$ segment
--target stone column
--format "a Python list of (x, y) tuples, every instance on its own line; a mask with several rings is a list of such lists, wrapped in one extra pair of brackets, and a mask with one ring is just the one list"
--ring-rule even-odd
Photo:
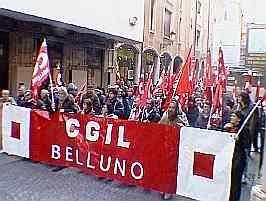
[(139, 52), (136, 59), (136, 66), (134, 70), (134, 83), (137, 84), (139, 83), (141, 71), (141, 64), (142, 58), (142, 54), (143, 53)]

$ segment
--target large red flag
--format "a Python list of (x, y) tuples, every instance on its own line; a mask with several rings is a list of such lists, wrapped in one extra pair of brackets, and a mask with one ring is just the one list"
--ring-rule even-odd
[(192, 91), (192, 89), (190, 81), (190, 68), (192, 61), (192, 54), (191, 47), (186, 61), (186, 62), (183, 67), (181, 71), (180, 70), (180, 74), (177, 86), (176, 85), (175, 95), (183, 94), (185, 93), (189, 93), (189, 95)]
[(192, 62), (192, 57), (191, 53), (192, 48), (190, 48), (188, 56), (184, 65), (180, 71), (179, 71), (178, 75), (176, 74), (172, 76), (172, 78), (169, 77), (168, 88), (168, 93), (166, 97), (166, 100), (162, 108), (165, 112), (168, 109), (169, 105), (174, 97), (175, 97), (175, 95), (187, 94), (188, 93), (190, 94), (192, 90), (191, 85), (190, 78), (189, 80), (190, 70), (190, 66)]
[(212, 90), (213, 86), (213, 75), (211, 61), (211, 55), (210, 50), (208, 50), (207, 55), (207, 60), (206, 64), (207, 63), (204, 73), (204, 98), (210, 103), (212, 103), (212, 99), (213, 97), (212, 93), (213, 94)]
[(32, 76), (31, 87), (35, 94), (37, 92), (43, 84), (45, 80), (49, 77), (50, 73), (49, 62), (47, 46), (45, 38), (41, 46), (34, 69), (33, 75)]

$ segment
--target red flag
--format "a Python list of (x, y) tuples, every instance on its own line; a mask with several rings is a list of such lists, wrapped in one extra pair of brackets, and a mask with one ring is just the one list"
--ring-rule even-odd
[(168, 85), (168, 92), (165, 103), (164, 104), (161, 108), (165, 111), (168, 109), (169, 105), (174, 97), (175, 95), (179, 95), (189, 93), (192, 91), (189, 76), (190, 70), (190, 66), (192, 61), (192, 57), (191, 52), (192, 48), (190, 48), (188, 56), (184, 65), (181, 70), (180, 70), (178, 75), (176, 74), (171, 77), (173, 78), (169, 80)]
[(190, 93), (192, 92), (192, 88), (190, 82), (190, 68), (192, 61), (192, 53), (191, 49), (190, 49), (186, 62), (183, 67), (180, 74), (177, 86), (175, 91), (175, 95), (187, 93), (191, 94)]
[(212, 103), (213, 93), (212, 94), (213, 80), (213, 75), (211, 63), (211, 55), (210, 50), (208, 50), (207, 55), (207, 63), (204, 73), (204, 98), (210, 103)]
[(37, 94), (38, 91), (43, 84), (43, 83), (49, 76), (50, 72), (49, 63), (48, 53), (47, 46), (45, 38), (41, 46), (34, 69), (33, 75), (32, 76), (31, 87), (35, 94)]
[(87, 81), (85, 82), (84, 83), (79, 90), (75, 98), (75, 102), (78, 103), (80, 102), (82, 94), (86, 93), (85, 92), (86, 87), (87, 83)]
[(216, 87), (215, 93), (212, 104), (212, 108), (211, 119), (210, 124), (215, 127), (219, 127), (221, 125), (222, 121), (222, 117), (223, 99), (223, 85), (224, 79), (223, 81), (221, 77)]
[(221, 85), (222, 83), (222, 88), (224, 92), (226, 92), (227, 78), (227, 74), (226, 69), (224, 63), (224, 58), (222, 49), (220, 46), (219, 50), (218, 69), (218, 73), (217, 80), (218, 82), (222, 82)]
[(144, 90), (143, 95), (140, 96), (140, 101), (139, 105), (140, 107), (144, 107), (146, 104), (147, 100), (151, 98), (151, 90), (153, 82), (152, 76), (153, 74), (153, 68), (154, 70), (153, 66), (149, 74), (148, 80), (145, 86), (144, 85)]

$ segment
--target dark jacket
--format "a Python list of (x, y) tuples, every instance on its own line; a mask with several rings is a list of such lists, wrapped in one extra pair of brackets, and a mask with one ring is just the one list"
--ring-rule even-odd
[(73, 98), (72, 98), (69, 96), (67, 96), (63, 103), (60, 106), (59, 101), (58, 99), (56, 103), (55, 102), (56, 111), (60, 111), (60, 109), (64, 109), (64, 112), (68, 112), (66, 113), (71, 112), (76, 113), (78, 112), (78, 108), (75, 104)]
[(107, 107), (107, 113), (108, 115), (113, 114), (117, 116), (119, 117), (117, 118), (121, 118), (120, 119), (124, 117), (124, 107), (123, 103), (116, 98), (112, 99), (107, 99), (106, 103)]
[(24, 97), (25, 96), (18, 96), (14, 98), (16, 99), (15, 100), (18, 106), (23, 106), (24, 102), (25, 102)]
[(156, 108), (153, 108), (149, 110), (147, 109), (145, 109), (140, 113), (139, 120), (143, 122), (148, 121), (148, 122), (152, 122), (156, 123), (160, 121), (161, 119), (160, 111)]
[(204, 114), (200, 113), (195, 123), (195, 127), (198, 128), (206, 129), (208, 124), (209, 119), (209, 115), (206, 117)]
[(38, 99), (37, 104), (37, 108), (43, 110), (47, 111), (52, 112), (52, 102), (49, 97), (47, 97), (43, 99)]

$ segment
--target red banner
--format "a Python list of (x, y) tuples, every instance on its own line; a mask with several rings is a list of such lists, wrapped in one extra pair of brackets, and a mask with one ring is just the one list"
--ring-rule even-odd
[(177, 164), (178, 158), (179, 136), (179, 128), (175, 128), (158, 124), (146, 124), (133, 121), (128, 121), (99, 118), (92, 116), (78, 115), (60, 114), (56, 113), (50, 116), (46, 113), (38, 111), (31, 112), (30, 141), (30, 159), (48, 164), (61, 166), (76, 167), (86, 173), (93, 174), (102, 177), (114, 179), (126, 183), (140, 186), (162, 192), (176, 193)]

